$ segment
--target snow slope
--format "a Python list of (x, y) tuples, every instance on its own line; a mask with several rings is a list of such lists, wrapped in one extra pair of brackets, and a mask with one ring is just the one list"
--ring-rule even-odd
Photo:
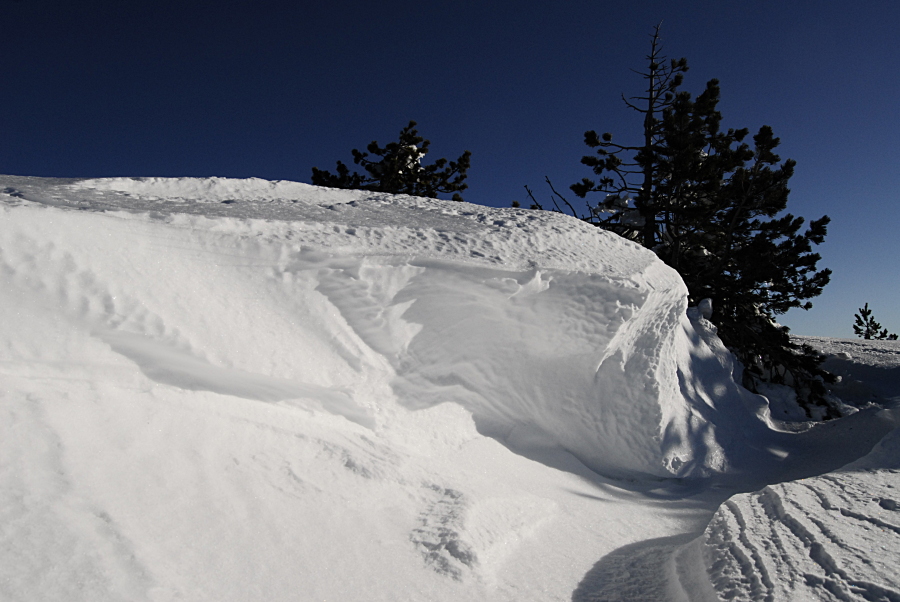
[[(895, 426), (867, 455), (833, 472), (766, 486), (758, 492), (733, 496), (718, 509), (701, 537), (678, 549), (675, 556), (681, 581), (688, 586), (690, 600), (780, 600), (889, 601), (900, 599), (900, 432)], [(869, 341), (798, 337), (829, 356), (823, 365), (842, 380), (831, 389), (846, 401), (860, 403), (877, 401), (891, 408), (875, 412), (874, 418), (887, 426), (900, 423), (900, 343), (893, 341)], [(872, 428), (872, 423), (847, 420), (828, 437), (833, 446), (846, 446), (870, 434), (859, 430)]]
[[(747, 564), (715, 562), (715, 550), (744, 539), (722, 516), (741, 496), (715, 511), (730, 494), (834, 470), (866, 454), (897, 422), (895, 415), (868, 408), (834, 425), (800, 432), (774, 428), (764, 401), (734, 384), (732, 360), (705, 321), (686, 312), (684, 285), (651, 252), (561, 215), (259, 180), (122, 178), (95, 180), (59, 180), (0, 176), (0, 523), (0, 599), (243, 600), (516, 600), (629, 599), (626, 590), (665, 600), (736, 591)], [(643, 557), (651, 579), (622, 577), (621, 565)], [(864, 434), (837, 448), (832, 441), (854, 427)], [(870, 582), (900, 592), (887, 576), (876, 571)]]
[(895, 432), (881, 447), (889, 446), (891, 459), (887, 465), (879, 459), (867, 458), (842, 470), (815, 477), (768, 486), (756, 493), (735, 496), (720, 507), (702, 536), (678, 552), (683, 582), (692, 586), (690, 600), (900, 600), (900, 574), (897, 561), (900, 556), (900, 492), (897, 487), (900, 482), (900, 436)]
[(361, 398), (359, 376), (387, 378), (399, 404), (417, 410), (452, 400), (471, 411), (481, 432), (508, 441), (562, 446), (596, 471), (606, 473), (686, 474), (723, 468), (723, 451), (712, 436), (699, 436), (710, 425), (690, 406), (712, 404), (704, 392), (680, 390), (678, 362), (695, 351), (685, 313), (684, 289), (679, 277), (648, 252), (588, 226), (550, 214), (491, 210), (437, 201), (319, 190), (301, 184), (252, 181), (115, 179), (65, 184), (33, 192), (27, 185), (10, 187), (15, 197), (91, 209), (90, 213), (58, 212), (24, 205), (9, 213), (4, 230), (4, 266), (8, 278), (28, 294), (55, 299), (57, 308), (119, 354), (136, 362), (150, 379), (164, 384), (273, 401), (307, 396), (371, 428), (378, 420), (378, 406)]

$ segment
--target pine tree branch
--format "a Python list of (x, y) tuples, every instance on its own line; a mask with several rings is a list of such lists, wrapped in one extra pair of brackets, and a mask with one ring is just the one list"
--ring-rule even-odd
[(545, 180), (549, 186), (553, 194), (554, 194), (558, 197), (568, 206), (572, 213), (573, 217), (580, 218), (574, 208), (555, 188), (549, 178), (550, 177), (545, 176)]

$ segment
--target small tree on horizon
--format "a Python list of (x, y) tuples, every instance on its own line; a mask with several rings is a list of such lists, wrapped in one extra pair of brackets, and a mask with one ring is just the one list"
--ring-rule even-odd
[(337, 161), (336, 174), (312, 167), (312, 185), (346, 189), (360, 189), (380, 192), (437, 198), (440, 193), (452, 194), (452, 201), (463, 201), (459, 193), (469, 186), (463, 182), (467, 176), (466, 172), (470, 165), (471, 152), (465, 151), (455, 162), (442, 158), (429, 165), (422, 165), (422, 159), (429, 151), (430, 141), (418, 135), (415, 121), (411, 121), (400, 133), (399, 140), (382, 147), (374, 140), (368, 145), (365, 152), (352, 149), (354, 163), (363, 167), (365, 173), (352, 172), (342, 161)]
[(881, 324), (876, 321), (872, 315), (872, 311), (868, 307), (867, 302), (863, 308), (859, 308), (859, 313), (855, 315), (855, 324), (853, 325), (854, 333), (859, 337), (868, 340), (898, 340), (898, 334), (889, 334), (887, 328), (882, 328)]

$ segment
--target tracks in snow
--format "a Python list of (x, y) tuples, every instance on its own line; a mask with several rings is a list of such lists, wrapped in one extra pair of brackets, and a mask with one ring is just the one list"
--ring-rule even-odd
[(736, 496), (720, 507), (701, 539), (707, 574), (718, 599), (770, 601), (800, 599), (851, 601), (900, 601), (900, 579), (896, 570), (900, 546), (900, 512), (896, 511), (900, 470), (875, 470), (856, 472), (842, 472), (770, 486), (756, 493)]

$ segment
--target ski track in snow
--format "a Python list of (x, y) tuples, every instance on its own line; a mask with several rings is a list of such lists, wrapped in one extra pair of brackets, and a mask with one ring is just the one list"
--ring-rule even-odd
[(897, 573), (896, 555), (900, 544), (900, 521), (894, 508), (899, 471), (880, 471), (839, 473), (766, 487), (760, 492), (736, 496), (721, 506), (699, 542), (712, 586), (719, 599), (762, 600), (839, 600), (852, 601), (900, 600), (900, 580)]
[[(733, 361), (702, 317), (686, 317), (683, 283), (650, 252), (561, 215), (257, 180), (128, 178), (63, 180), (2, 176), (0, 183), (0, 305), (6, 318), (0, 330), (0, 597), (9, 600), (288, 600), (900, 600), (900, 440), (895, 413), (872, 406), (842, 421), (813, 428), (777, 423), (761, 399), (735, 385)], [(809, 338), (831, 356), (826, 366), (844, 377), (834, 392), (852, 404), (891, 404), (900, 389), (900, 345)]]

